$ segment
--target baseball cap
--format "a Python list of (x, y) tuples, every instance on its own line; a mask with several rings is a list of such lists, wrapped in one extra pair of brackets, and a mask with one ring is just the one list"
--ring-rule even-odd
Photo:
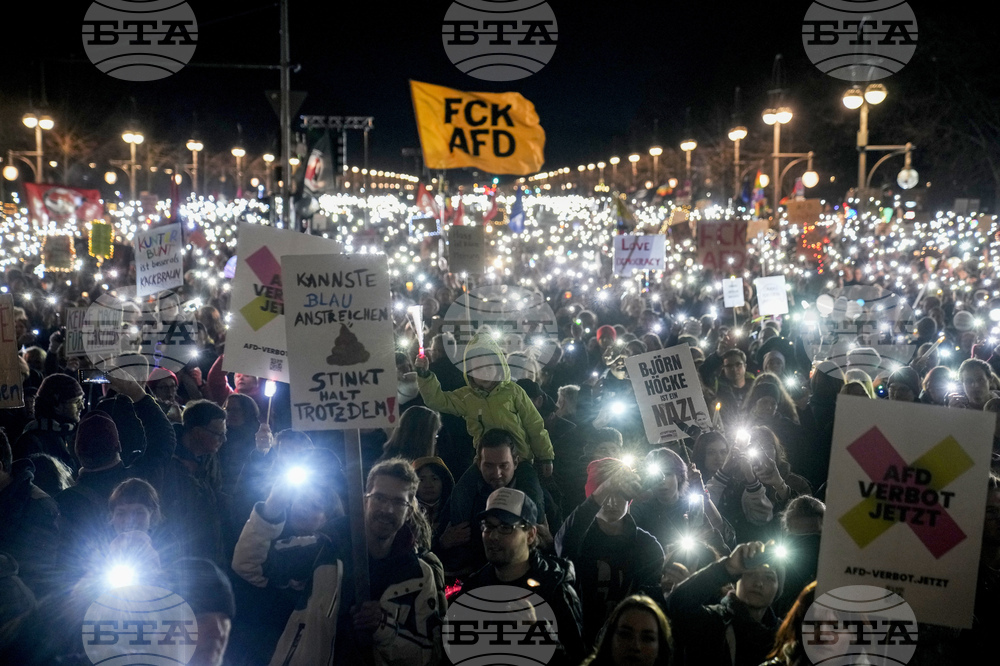
[(515, 524), (519, 522), (524, 522), (530, 525), (536, 525), (538, 521), (538, 511), (534, 502), (521, 491), (509, 488), (501, 488), (491, 493), (487, 500), (486, 509), (477, 516), (478, 521), (490, 516), (494, 517), (507, 524)]

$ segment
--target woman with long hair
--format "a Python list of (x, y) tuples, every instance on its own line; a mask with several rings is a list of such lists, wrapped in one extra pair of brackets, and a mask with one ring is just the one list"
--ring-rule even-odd
[(710, 479), (723, 465), (729, 450), (729, 443), (724, 435), (715, 431), (711, 431), (701, 434), (695, 441), (691, 454), (691, 461), (701, 473), (704, 479)]
[(420, 458), (436, 456), (436, 442), (437, 434), (441, 427), (441, 419), (438, 413), (424, 406), (412, 406), (402, 413), (398, 426), (383, 446), (383, 453), (376, 463), (392, 458), (401, 457), (411, 462)]
[(594, 652), (580, 666), (670, 666), (673, 654), (671, 629), (665, 614), (651, 598), (645, 595), (632, 595), (620, 602), (610, 615), (601, 632)]
[(806, 654), (802, 642), (802, 625), (806, 612), (813, 602), (815, 597), (816, 583), (815, 581), (806, 586), (799, 595), (795, 603), (785, 617), (776, 634), (774, 649), (767, 655), (768, 659), (763, 666), (812, 666), (812, 662)]

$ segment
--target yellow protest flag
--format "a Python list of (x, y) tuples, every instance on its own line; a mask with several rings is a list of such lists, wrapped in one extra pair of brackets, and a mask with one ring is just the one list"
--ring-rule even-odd
[(474, 167), (493, 174), (528, 175), (539, 171), (544, 161), (545, 134), (533, 104), (518, 93), (471, 93), (411, 80), (411, 90), (417, 124), (426, 166), (432, 169)]

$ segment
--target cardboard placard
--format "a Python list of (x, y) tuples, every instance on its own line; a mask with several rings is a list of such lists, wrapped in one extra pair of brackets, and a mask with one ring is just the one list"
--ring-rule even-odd
[(742, 273), (746, 260), (746, 238), (747, 222), (739, 220), (713, 221), (709, 220), (699, 220), (697, 228), (697, 242), (698, 260), (706, 269), (731, 273)]
[(820, 199), (806, 199), (802, 200), (794, 200), (788, 201), (786, 205), (787, 223), (792, 224), (800, 224), (813, 223), (817, 222), (823, 211), (823, 206)]
[(397, 421), (397, 379), (388, 265), (386, 255), (327, 255), (285, 256), (282, 260), (286, 313), (284, 320), (290, 353), (290, 380), (293, 427), (299, 431), (390, 427)]
[(757, 278), (754, 282), (757, 291), (758, 311), (761, 316), (788, 314), (788, 301), (785, 278), (782, 274), (768, 277)]
[(735, 307), (741, 307), (745, 305), (744, 283), (743, 278), (728, 278), (722, 280), (724, 307), (728, 308)]
[(711, 423), (700, 380), (689, 346), (685, 344), (627, 358), (625, 362), (642, 418), (649, 444), (657, 445), (687, 437), (686, 430), (700, 420), (707, 425)]
[(985, 502), (995, 418), (993, 413), (842, 395), (838, 397), (818, 571), (818, 595), (844, 585), (871, 585), (885, 588), (903, 597), (913, 610), (918, 622), (961, 628), (971, 628), (985, 513)]
[(631, 274), (637, 271), (665, 271), (665, 235), (640, 235), (624, 234), (614, 236), (613, 240), (614, 248), (614, 271), (616, 275), (624, 275)]
[(453, 273), (466, 273), (472, 275), (483, 274), (486, 262), (485, 233), (484, 227), (478, 226), (453, 226), (449, 232), (449, 250), (448, 259), (449, 271)]
[(66, 335), (64, 348), (67, 358), (82, 357), (86, 355), (86, 349), (84, 343), (84, 330), (88, 307), (66, 307)]
[(142, 297), (178, 287), (183, 284), (183, 242), (180, 222), (136, 232), (135, 237), (135, 256), (137, 296)]
[(223, 366), (226, 371), (238, 372), (285, 383), (289, 381), (280, 258), (287, 255), (300, 255), (317, 253), (336, 254), (342, 251), (339, 242), (317, 236), (252, 224), (241, 224), (238, 231), (237, 248), (237, 261), (230, 308), (232, 315)]
[(22, 386), (23, 380), (18, 353), (14, 315), (13, 295), (9, 294), (0, 294), (0, 408), (6, 409), (24, 407)]

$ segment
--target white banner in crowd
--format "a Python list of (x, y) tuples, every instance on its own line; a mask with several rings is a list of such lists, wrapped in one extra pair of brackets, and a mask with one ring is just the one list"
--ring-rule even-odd
[(710, 428), (711, 422), (700, 381), (689, 346), (684, 344), (627, 358), (625, 362), (642, 418), (648, 440), (652, 444), (657, 445), (687, 437), (685, 429), (700, 422)]
[(388, 264), (386, 255), (326, 255), (285, 256), (282, 261), (286, 310), (285, 323), (290, 359), (290, 377), (293, 427), (299, 431), (393, 427), (397, 420), (397, 379)]
[(638, 235), (624, 234), (614, 236), (614, 271), (616, 275), (630, 274), (637, 271), (660, 271), (665, 270), (665, 235)]
[(759, 315), (764, 316), (788, 314), (788, 299), (785, 278), (782, 274), (781, 275), (757, 278), (754, 282), (757, 292)]
[(9, 294), (0, 294), (0, 408), (10, 409), (24, 406), (22, 386), (23, 379), (18, 358), (18, 351), (14, 312), (13, 296)]
[(180, 222), (135, 232), (135, 257), (137, 296), (142, 297), (178, 287), (183, 286), (183, 242)]
[(285, 383), (289, 381), (281, 269), (281, 256), (321, 253), (336, 254), (341, 252), (340, 243), (317, 236), (259, 225), (241, 224), (238, 231), (237, 248), (238, 260), (233, 284), (230, 310), (232, 314), (223, 366), (226, 371), (238, 372)]
[(871, 585), (885, 588), (901, 596), (912, 607), (918, 622), (961, 628), (972, 626), (991, 452), (996, 415), (992, 413), (840, 395), (837, 402), (819, 566), (817, 595), (845, 585)]
[(728, 308), (737, 307), (741, 307), (745, 305), (744, 285), (743, 278), (722, 279), (724, 307)]
[(453, 226), (448, 233), (448, 264), (450, 272), (457, 273), (466, 273), (470, 275), (482, 275), (485, 269), (486, 258), (484, 226)]

